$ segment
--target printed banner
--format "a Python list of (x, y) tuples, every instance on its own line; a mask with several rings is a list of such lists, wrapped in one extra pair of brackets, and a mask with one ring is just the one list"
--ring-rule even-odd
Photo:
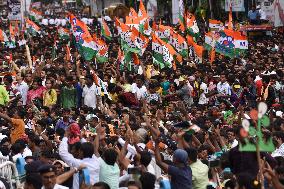
[(275, 15), (274, 26), (277, 27), (284, 26), (284, 1), (282, 0), (275, 0), (274, 3), (274, 11)]
[(243, 12), (245, 11), (244, 4), (244, 0), (225, 0), (225, 11), (229, 12), (230, 10), (230, 3), (232, 6), (232, 11), (235, 12)]
[(8, 5), (9, 9), (8, 14), (8, 19), (11, 20), (21, 20), (21, 1), (19, 0), (8, 0)]

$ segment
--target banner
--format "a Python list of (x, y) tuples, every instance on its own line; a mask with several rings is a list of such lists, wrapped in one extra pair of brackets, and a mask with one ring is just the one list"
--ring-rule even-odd
[(230, 4), (232, 4), (232, 11), (235, 12), (243, 12), (245, 11), (244, 4), (244, 0), (225, 0), (225, 11), (229, 12), (230, 10)]
[(172, 20), (173, 24), (177, 24), (178, 23), (179, 13), (179, 0), (172, 0)]
[(274, 26), (277, 27), (284, 26), (284, 1), (282, 0), (275, 0), (274, 3), (273, 8), (274, 6), (274, 11), (275, 15), (274, 20)]
[(9, 9), (8, 14), (8, 19), (11, 20), (21, 20), (21, 1), (19, 0), (8, 0), (8, 5)]
[(267, 21), (268, 19), (270, 23), (274, 23), (275, 15), (275, 13), (273, 3), (266, 1), (264, 2), (262, 2), (261, 5), (261, 10), (264, 11), (267, 17)]
[(158, 12), (157, 5), (157, 0), (148, 0), (147, 6), (147, 10), (148, 14), (151, 18), (155, 18)]

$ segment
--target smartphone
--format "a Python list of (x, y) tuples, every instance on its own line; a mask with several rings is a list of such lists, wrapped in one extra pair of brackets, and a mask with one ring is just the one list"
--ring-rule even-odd
[(141, 169), (137, 167), (132, 167), (134, 168), (128, 168), (127, 172), (128, 170), (128, 174), (141, 174)]

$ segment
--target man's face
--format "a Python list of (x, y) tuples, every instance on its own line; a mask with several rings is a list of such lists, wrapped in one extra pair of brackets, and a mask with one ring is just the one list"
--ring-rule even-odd
[(53, 189), (55, 184), (56, 184), (56, 177), (55, 172), (47, 172), (49, 173), (45, 173), (41, 175), (43, 185), (45, 188), (46, 189)]
[(227, 134), (229, 142), (232, 142), (235, 138), (235, 136), (233, 132), (228, 132)]
[(57, 163), (54, 165), (56, 169), (56, 175), (61, 175), (64, 171), (62, 164), (58, 163)]
[(225, 75), (221, 75), (220, 77), (220, 81), (223, 83), (226, 82), (226, 78)]

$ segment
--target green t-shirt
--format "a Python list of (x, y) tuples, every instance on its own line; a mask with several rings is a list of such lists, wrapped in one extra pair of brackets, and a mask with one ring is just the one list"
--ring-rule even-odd
[(119, 167), (116, 162), (114, 165), (115, 166), (109, 165), (101, 158), (99, 158), (100, 164), (100, 171), (99, 178), (100, 182), (104, 182), (108, 184), (109, 185), (111, 189), (118, 189), (119, 187), (119, 183), (120, 171)]

